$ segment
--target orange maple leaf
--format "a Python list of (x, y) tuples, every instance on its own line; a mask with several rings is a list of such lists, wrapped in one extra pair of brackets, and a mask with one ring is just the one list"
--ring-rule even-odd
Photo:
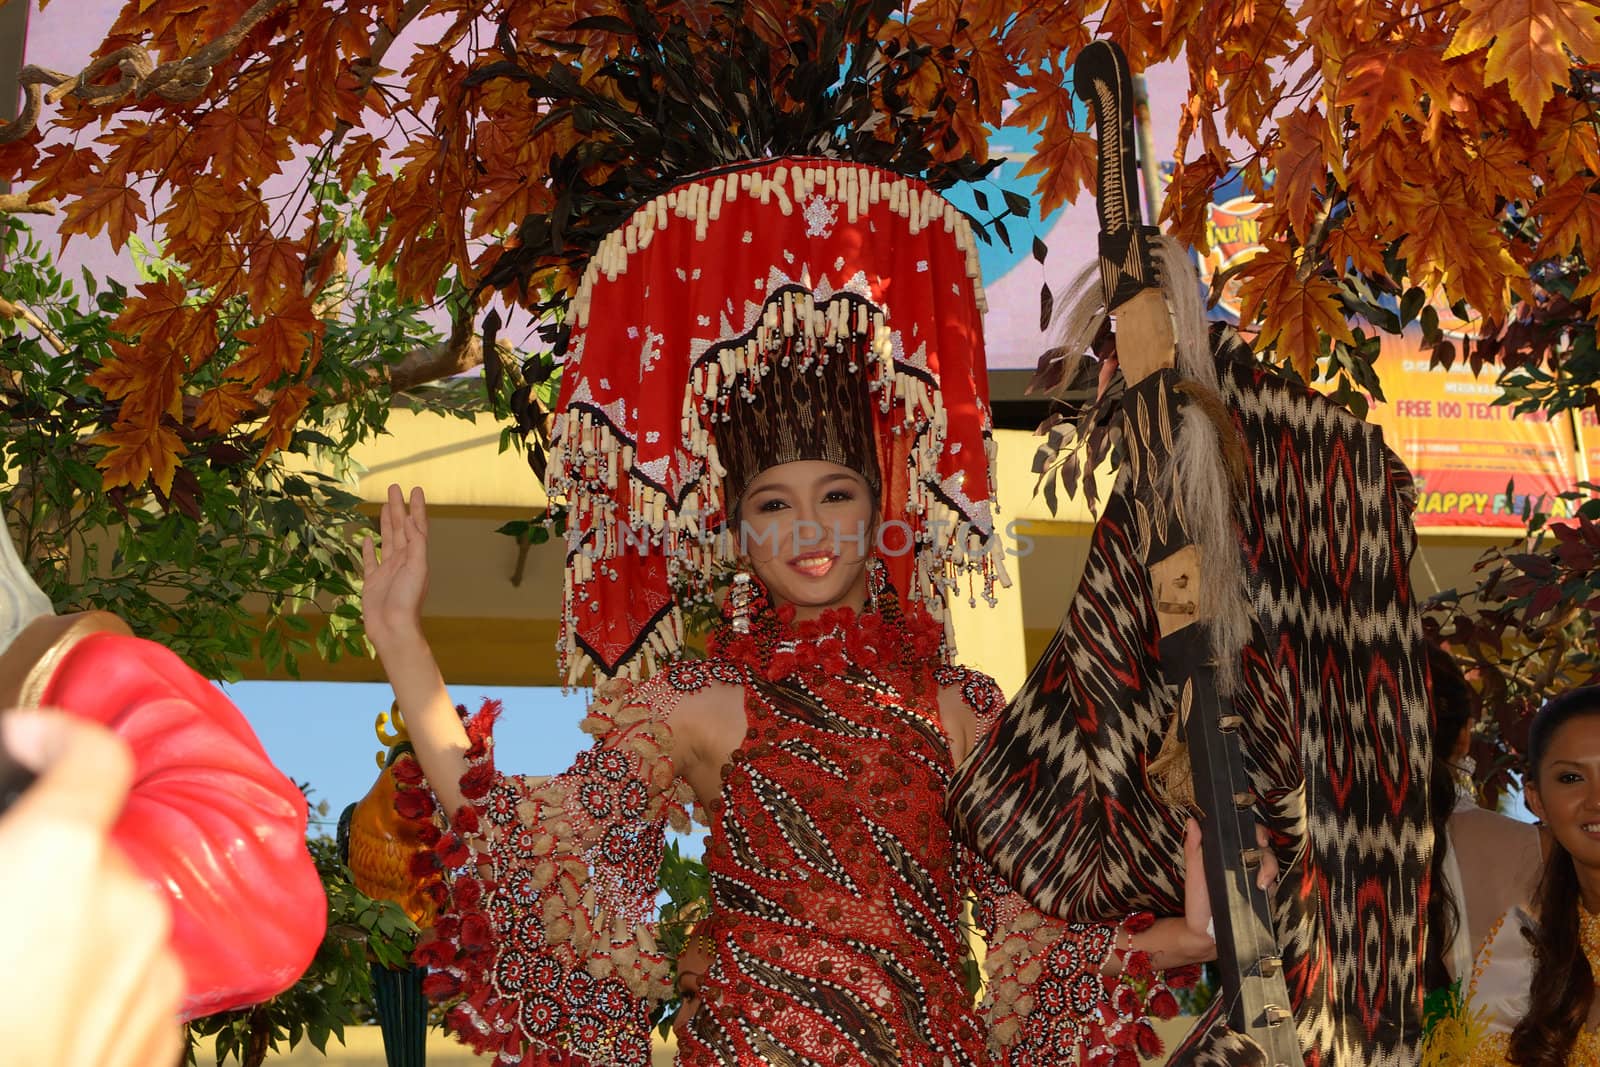
[(259, 103), (246, 113), (227, 108), (214, 108), (202, 117), (194, 134), (197, 143), (196, 152), (201, 159), (209, 159), (212, 172), (225, 183), (256, 186), (281, 170), (280, 163), (293, 157), (292, 151), (288, 146), (289, 130), (270, 122)]
[(1113, 39), (1122, 47), (1127, 56), (1130, 70), (1141, 71), (1159, 58), (1167, 58), (1162, 54), (1163, 34), (1159, 21), (1140, 0), (1109, 0), (1104, 7), (1099, 33)]
[(1173, 236), (1204, 254), (1210, 249), (1207, 223), (1211, 220), (1212, 190), (1226, 171), (1226, 167), (1209, 154), (1185, 162), (1176, 167), (1162, 197), (1160, 218)]
[(299, 297), (303, 289), (305, 238), (281, 238), (268, 234), (254, 242), (249, 248), (249, 272), (245, 283), (252, 310), (259, 316), (269, 316), (285, 302)]
[(182, 350), (192, 359), (217, 347), (215, 303), (192, 304), (183, 282), (175, 273), (139, 284), (136, 295), (128, 298), (122, 311), (112, 323), (113, 330), (146, 346), (168, 346)]
[(1261, 320), (1257, 346), (1263, 349), (1276, 345), (1278, 357), (1288, 361), (1308, 382), (1312, 378), (1324, 337), (1350, 344), (1355, 340), (1338, 304), (1334, 284), (1313, 271), (1301, 277), (1302, 255), (1285, 241), (1272, 241), (1245, 266), (1239, 292), (1241, 325)]
[(437, 282), (450, 262), (451, 254), (450, 241), (442, 234), (438, 232), (419, 236), (409, 242), (395, 261), (395, 276), (397, 288), (402, 297), (427, 301), (433, 299)]
[(147, 218), (147, 209), (138, 191), (122, 182), (98, 175), (93, 175), (84, 179), (64, 205), (64, 219), (59, 228), (64, 238), (76, 232), (93, 237), (106, 231), (114, 251), (120, 252), (139, 221)]
[(21, 178), (25, 175), (31, 177), (37, 167), (40, 155), (39, 151), (40, 131), (36, 127), (30, 134), (19, 139), (0, 145), (0, 178), (13, 181)]
[(98, 141), (115, 146), (106, 164), (106, 172), (125, 178), (130, 171), (144, 173), (165, 173), (189, 147), (191, 131), (186, 125), (169, 122), (150, 122), (140, 119), (133, 119), (102, 135)]
[(1018, 96), (1014, 108), (1005, 116), (1004, 126), (1036, 130), (1049, 123), (1059, 123), (1071, 127), (1074, 107), (1071, 91), (1056, 78), (1051, 76), (1044, 84), (1032, 83), (1027, 91)]
[(999, 125), (1002, 115), (1002, 107), (1010, 98), (1008, 82), (1014, 68), (1003, 52), (1001, 43), (992, 34), (967, 31), (960, 35), (961, 42), (970, 50), (965, 69), (972, 84), (977, 114), (985, 124)]
[(299, 297), (259, 324), (239, 332), (238, 337), (246, 346), (243, 355), (229, 368), (228, 377), (256, 388), (262, 388), (274, 384), (282, 375), (297, 373), (310, 357), (323, 328), (309, 302)]
[(137, 295), (128, 297), (121, 312), (112, 322), (112, 330), (134, 340), (142, 338), (154, 342), (166, 336), (169, 329), (169, 321), (187, 301), (187, 293), (181, 279), (175, 274), (168, 274), (142, 283), (136, 289)]
[(179, 458), (186, 451), (177, 434), (169, 427), (158, 421), (149, 423), (118, 422), (113, 429), (95, 436), (90, 443), (105, 447), (108, 452), (97, 461), (106, 490), (122, 486), (137, 487), (149, 479), (164, 494), (170, 493)]
[(1371, 235), (1370, 231), (1361, 227), (1358, 215), (1353, 213), (1330, 231), (1322, 247), (1328, 259), (1339, 273), (1346, 274), (1349, 267), (1372, 274), (1384, 275), (1389, 272), (1384, 260), (1384, 246)]
[(313, 389), (303, 384), (297, 383), (277, 390), (262, 426), (257, 430), (257, 436), (263, 440), (263, 450), (258, 464), (290, 443), (295, 429), (313, 394)]
[(1019, 171), (1019, 177), (1039, 174), (1036, 190), (1040, 200), (1039, 218), (1046, 218), (1064, 203), (1074, 203), (1082, 191), (1093, 193), (1096, 181), (1096, 141), (1092, 135), (1060, 125), (1047, 126), (1036, 150)]
[(1461, 0), (1466, 13), (1446, 50), (1445, 59), (1463, 56), (1487, 47), (1485, 86), (1506, 83), (1513, 101), (1536, 123), (1545, 105), (1555, 94), (1555, 86), (1568, 83), (1571, 64), (1566, 51), (1581, 58), (1600, 58), (1600, 6), (1588, 0)]
[(1553, 188), (1548, 189), (1533, 203), (1534, 210), (1541, 220), (1542, 230), (1537, 254), (1539, 258), (1565, 256), (1581, 247), (1587, 261), (1600, 260), (1600, 191), (1594, 178), (1589, 176), (1576, 176)]
[(1398, 128), (1407, 119), (1421, 119), (1421, 102), (1426, 94), (1438, 99), (1448, 82), (1448, 76), (1437, 51), (1431, 48), (1379, 46), (1353, 54), (1347, 58), (1341, 71), (1335, 104), (1350, 109), (1351, 118), (1357, 127), (1357, 144), (1366, 145), (1385, 129)]
[(76, 195), (99, 170), (100, 160), (95, 152), (63, 144), (48, 145), (26, 176), (32, 183), (30, 199), (68, 198)]
[(1276, 176), (1273, 199), (1276, 216), (1291, 226), (1302, 242), (1309, 238), (1325, 192), (1328, 170), (1326, 158), (1329, 151), (1327, 122), (1319, 109), (1290, 114), (1280, 124), (1281, 142), (1272, 155)]
[(1563, 94), (1546, 106), (1538, 132), (1539, 144), (1537, 166), (1556, 181), (1564, 181), (1584, 170), (1600, 175), (1600, 136), (1595, 127), (1591, 106)]
[(1399, 250), (1410, 274), (1424, 288), (1443, 287), (1449, 302), (1464, 299), (1478, 312), (1494, 320), (1504, 317), (1508, 287), (1526, 288), (1526, 274), (1510, 255), (1500, 231), (1498, 218), (1473, 209), (1458, 179), (1398, 186), (1396, 203), (1402, 208), (1401, 220), (1406, 231)]
[(247, 387), (237, 382), (229, 382), (200, 394), (194, 421), (196, 426), (224, 433), (233, 428), (243, 414), (252, 409), (254, 402), (253, 395)]
[(364, 173), (376, 175), (385, 145), (370, 134), (362, 134), (348, 139), (343, 147), (337, 167), (341, 188), (348, 192), (357, 175)]
[(121, 400), (118, 412), (118, 421), (143, 424), (155, 422), (165, 413), (175, 418), (181, 415), (181, 382), (186, 368), (184, 358), (166, 344), (130, 346), (113, 341), (113, 355), (85, 379), (92, 386), (101, 390), (108, 400)]
[(1532, 174), (1525, 161), (1527, 152), (1508, 133), (1493, 136), (1467, 139), (1465, 145), (1468, 160), (1463, 168), (1467, 189), (1475, 194), (1484, 210), (1494, 210), (1499, 206), (1496, 201), (1530, 200), (1534, 194)]

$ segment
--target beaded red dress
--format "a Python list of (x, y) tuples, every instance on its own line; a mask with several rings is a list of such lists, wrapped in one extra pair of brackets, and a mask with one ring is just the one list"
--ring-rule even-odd
[[(724, 770), (721, 794), (706, 813), (713, 917), (698, 927), (716, 945), (697, 1013), (676, 1028), (680, 1064), (931, 1065), (1137, 1063), (1133, 1049), (1158, 1049), (1145, 1016), (1176, 1010), (1164, 982), (1132, 960), (1117, 979), (1101, 975), (1118, 926), (1068, 924), (1033, 911), (955, 844), (944, 815), (945, 789), (955, 769), (937, 705), (940, 687), (956, 686), (982, 722), (998, 712), (1001, 699), (991, 679), (960, 668), (937, 667), (940, 630), (923, 612), (856, 615), (844, 609), (793, 629), (770, 620), (751, 635), (724, 634), (711, 659), (674, 662), (641, 686), (610, 688), (585, 725), (600, 738), (568, 773), (551, 779), (506, 778), (491, 769), (488, 712), (468, 724), (473, 747), (456, 824), (426, 826), (437, 844), (431, 873), (445, 914), (418, 960), (435, 967), (426, 990), (449, 1005), (452, 1028), (479, 1051), (498, 1053), (497, 1063), (649, 1063), (647, 1010), (670, 993), (671, 965), (654, 942), (655, 880), (666, 821), (684, 829), (692, 796), (670, 765), (670, 716), (681, 697), (716, 681), (744, 687), (748, 735)], [(966, 987), (962, 906), (971, 892), (979, 925), (990, 932), (989, 995), (980, 1009)], [(428, 790), (402, 790), (408, 815), (435, 814)], [(398, 773), (403, 783), (423, 784), (414, 762)]]

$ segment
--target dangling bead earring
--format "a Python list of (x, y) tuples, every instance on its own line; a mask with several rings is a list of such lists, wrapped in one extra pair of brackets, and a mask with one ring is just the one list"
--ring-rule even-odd
[(731, 626), (734, 631), (741, 634), (749, 634), (751, 627), (751, 613), (752, 601), (751, 576), (746, 572), (741, 570), (733, 576), (729, 594), (731, 606)]
[(867, 569), (867, 612), (872, 613), (877, 613), (879, 604), (879, 594), (886, 582), (885, 568), (881, 560), (874, 556), (869, 559)]

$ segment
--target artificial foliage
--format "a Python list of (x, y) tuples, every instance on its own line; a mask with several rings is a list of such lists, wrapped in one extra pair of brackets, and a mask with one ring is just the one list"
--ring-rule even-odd
[[(127, 485), (106, 489), (95, 464), (107, 449), (95, 439), (114, 421), (114, 403), (88, 379), (113, 356), (113, 324), (130, 298), (121, 284), (63, 277), (39, 242), (17, 221), (0, 215), (0, 246), (6, 267), (0, 274), (0, 492), (8, 529), (31, 573), (59, 612), (102, 609), (121, 616), (138, 634), (160, 640), (206, 677), (235, 680), (242, 662), (258, 657), (268, 669), (296, 672), (299, 657), (312, 652), (327, 660), (362, 650), (355, 583), (360, 575), (359, 548), (347, 531), (360, 517), (355, 494), (341, 480), (310, 465), (308, 454), (354, 428), (318, 414), (295, 428), (286, 448), (262, 460), (243, 434), (216, 436), (199, 443), (177, 462), (167, 491)], [(320, 628), (297, 612), (318, 601), (326, 613)], [(158, 262), (145, 264), (148, 278), (165, 269)], [(346, 413), (359, 428), (368, 425), (361, 416)]]
[[(1600, 58), (1600, 7), (1590, 0), (1449, 0), (1341, 4), (1331, 0), (1083, 0), (1021, 5), (1005, 0), (563, 0), (131, 0), (101, 43), (85, 42), (86, 68), (70, 75), (27, 69), (28, 108), (0, 137), (0, 177), (24, 184), (28, 201), (60, 205), (66, 234), (154, 235), (209, 299), (183, 300), (161, 285), (132, 294), (115, 325), (126, 338), (94, 379), (117, 406), (99, 465), (109, 486), (153, 483), (164, 492), (192, 441), (251, 424), (260, 450), (281, 448), (330, 384), (320, 372), (328, 338), (314, 301), (338, 260), (319, 220), (324, 195), (305, 185), (284, 191), (281, 175), (314, 156), (345, 190), (369, 177), (358, 201), (405, 300), (448, 302), (459, 356), (477, 313), (497, 290), (541, 312), (542, 342), (560, 352), (563, 306), (598, 235), (677, 172), (778, 151), (844, 150), (945, 183), (983, 174), (991, 126), (1038, 130), (1037, 151), (1023, 170), (1037, 177), (1040, 215), (1083, 192), (1092, 180), (1093, 137), (1073, 108), (1066, 76), (1075, 53), (1093, 36), (1118, 40), (1135, 69), (1178, 58), (1190, 75), (1176, 144), (1156, 147), (1178, 163), (1163, 215), (1170, 231), (1202, 248), (1211, 189), (1235, 172), (1262, 198), (1265, 250), (1236, 275), (1261, 348), (1307, 376), (1323, 353), (1342, 365), (1349, 394), (1370, 386), (1370, 349), (1347, 317), (1373, 279), (1397, 277), (1481, 315), (1488, 348), (1534, 294), (1529, 265), (1589, 253), (1600, 240), (1595, 103), (1586, 65)], [(238, 339), (240, 355), (206, 378), (224, 336)], [(229, 301), (245, 301), (257, 324), (232, 332)], [(1534, 231), (1505, 225), (1512, 204), (1539, 222)]]

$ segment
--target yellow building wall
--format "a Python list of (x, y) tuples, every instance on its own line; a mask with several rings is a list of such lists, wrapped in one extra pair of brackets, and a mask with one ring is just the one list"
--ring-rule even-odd
[[(524, 554), (511, 538), (493, 532), (504, 522), (541, 515), (547, 503), (541, 487), (516, 449), (500, 452), (501, 424), (485, 415), (472, 422), (398, 409), (391, 414), (389, 434), (356, 450), (356, 488), (374, 517), (390, 483), (423, 486), (429, 502), (433, 574), (423, 623), (447, 678), (453, 683), (487, 685), (559, 685), (554, 651), (561, 592), (563, 549), (559, 542), (530, 547)], [(997, 590), (997, 606), (961, 599), (949, 606), (960, 661), (994, 676), (1008, 695), (1014, 693), (1054, 633), (1078, 581), (1094, 516), (1081, 497), (1064, 498), (1055, 516), (1034, 493), (1033, 456), (1041, 439), (1027, 432), (998, 430), (998, 526), (1014, 554), (1005, 558), (1010, 584)], [(1489, 545), (1506, 540), (1504, 532), (1427, 531), (1413, 572), (1419, 595), (1468, 583), (1471, 566)], [(381, 672), (371, 659), (346, 658), (337, 663), (302, 662), (302, 676), (310, 680), (381, 681)], [(244, 666), (246, 678), (282, 677), (253, 662)]]

